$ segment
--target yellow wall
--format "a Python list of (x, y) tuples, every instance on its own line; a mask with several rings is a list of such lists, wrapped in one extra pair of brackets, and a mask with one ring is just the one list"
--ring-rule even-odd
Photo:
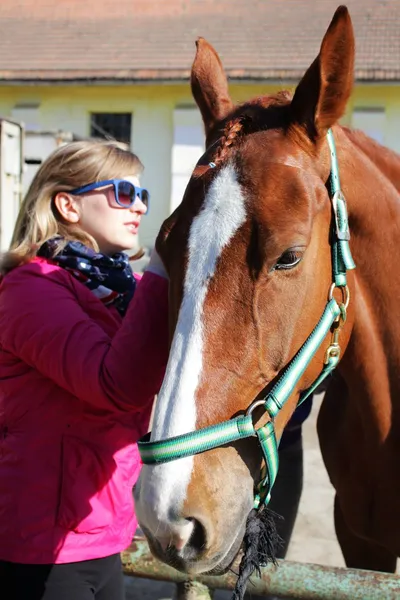
[[(75, 86), (0, 86), (0, 116), (10, 117), (15, 104), (40, 103), (39, 116), (39, 125), (42, 130), (62, 130), (85, 136), (90, 134), (90, 112), (133, 112), (132, 146), (145, 165), (146, 169), (143, 179), (143, 184), (148, 186), (152, 193), (151, 215), (142, 224), (141, 244), (152, 244), (162, 220), (169, 214), (171, 189), (171, 152), (173, 141), (173, 110), (178, 105), (193, 105), (188, 83), (179, 85)], [(384, 107), (386, 115), (384, 141), (386, 145), (400, 152), (400, 85), (387, 86), (357, 85), (349, 105), (345, 121), (351, 122), (351, 114), (353, 107)], [(231, 95), (235, 101), (241, 101), (257, 95), (278, 91), (280, 86), (239, 84), (231, 84)]]

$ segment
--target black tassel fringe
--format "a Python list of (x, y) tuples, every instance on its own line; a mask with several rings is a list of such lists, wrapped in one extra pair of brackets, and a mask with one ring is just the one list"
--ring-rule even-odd
[(257, 510), (253, 509), (249, 514), (246, 525), (246, 530), (244, 538), (244, 553), (239, 568), (239, 574), (233, 594), (232, 600), (243, 600), (248, 581), (254, 571), (261, 577), (261, 567), (271, 562), (277, 566), (276, 555), (279, 547), (282, 541), (277, 531), (273, 512), (264, 506)]

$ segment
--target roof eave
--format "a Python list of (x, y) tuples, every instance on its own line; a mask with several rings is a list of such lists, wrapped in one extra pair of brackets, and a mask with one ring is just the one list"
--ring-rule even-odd
[[(190, 76), (190, 70), (186, 69), (178, 70), (164, 70), (116, 71), (61, 71), (57, 70), (47, 71), (0, 71), (0, 86), (33, 85), (61, 85), (65, 86), (76, 85), (97, 85), (101, 86), (114, 85), (176, 85), (189, 82)], [(226, 72), (231, 83), (294, 84), (299, 81), (303, 74), (303, 70), (276, 69), (272, 70), (227, 69)], [(400, 84), (400, 69), (392, 70), (370, 69), (357, 69), (355, 73), (355, 83), (360, 84)]]

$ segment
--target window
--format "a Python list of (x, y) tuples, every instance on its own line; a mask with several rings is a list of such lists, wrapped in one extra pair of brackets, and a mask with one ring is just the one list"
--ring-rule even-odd
[(381, 144), (385, 143), (385, 112), (384, 108), (376, 107), (356, 107), (353, 111), (351, 122), (352, 128), (361, 130), (366, 134)]
[(91, 113), (90, 132), (91, 137), (95, 137), (120, 141), (130, 145), (131, 141), (131, 135), (132, 113)]

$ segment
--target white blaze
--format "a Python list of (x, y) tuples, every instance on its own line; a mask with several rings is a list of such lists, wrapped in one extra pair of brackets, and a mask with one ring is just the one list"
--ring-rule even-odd
[[(214, 274), (218, 258), (246, 218), (244, 198), (233, 165), (228, 165), (221, 170), (210, 186), (201, 210), (192, 223), (189, 236), (189, 257), (184, 284), (184, 292), (165, 377), (158, 397), (152, 429), (151, 441), (164, 439), (183, 434), (194, 430), (196, 425), (196, 392), (202, 373), (203, 351), (203, 311), (209, 283)], [(173, 514), (178, 514), (185, 497), (193, 466), (193, 456), (171, 462), (143, 468), (140, 484), (140, 497), (137, 507), (140, 522), (155, 534), (159, 526), (166, 525)]]

